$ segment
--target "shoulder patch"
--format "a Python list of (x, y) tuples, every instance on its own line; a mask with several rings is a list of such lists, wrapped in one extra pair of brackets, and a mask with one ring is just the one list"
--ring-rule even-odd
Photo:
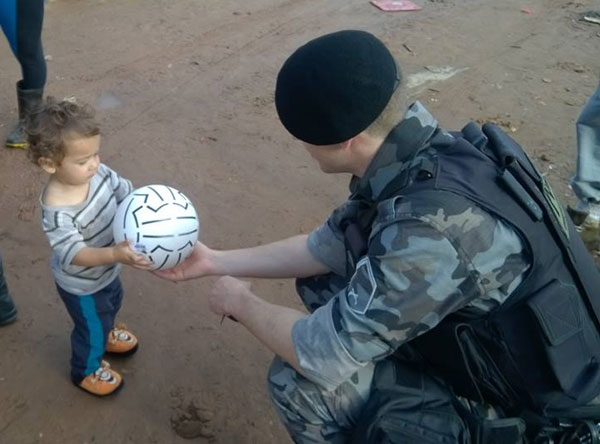
[(377, 285), (373, 273), (371, 264), (368, 256), (361, 259), (358, 263), (354, 274), (346, 292), (346, 297), (348, 305), (352, 310), (360, 314), (365, 314), (371, 304), (373, 298), (377, 288)]

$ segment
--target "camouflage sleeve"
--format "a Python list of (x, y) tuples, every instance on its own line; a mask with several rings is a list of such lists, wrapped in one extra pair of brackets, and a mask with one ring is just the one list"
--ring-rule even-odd
[(343, 234), (339, 228), (343, 219), (354, 211), (355, 202), (348, 201), (334, 211), (325, 223), (309, 234), (308, 241), (308, 249), (315, 258), (329, 267), (336, 275), (345, 275), (346, 271), (346, 253)]
[(310, 316), (298, 322), (293, 328), (293, 338), (300, 365), (307, 375), (325, 387), (333, 389), (368, 362), (384, 358), (394, 352), (402, 343), (436, 325), (443, 316), (460, 308), (464, 300), (461, 287), (471, 275), (469, 264), (443, 235), (433, 227), (421, 221), (410, 220), (391, 225), (381, 231), (371, 240), (369, 254), (359, 261), (356, 271), (346, 288)]
[(499, 288), (506, 292), (528, 267), (522, 259), (523, 244), (512, 229), (488, 216), (487, 223), (471, 232), (465, 231), (465, 237), (472, 238), (482, 237), (477, 243), (481, 252), (470, 248), (464, 249), (448, 232), (431, 221), (421, 220), (403, 220), (388, 226), (375, 235), (370, 242), (369, 254), (360, 260), (347, 288), (341, 291), (326, 304), (295, 325), (292, 334), (297, 356), (304, 373), (310, 379), (332, 390), (369, 362), (384, 359), (404, 343), (434, 327), (447, 315), (458, 310), (474, 300), (484, 299)]

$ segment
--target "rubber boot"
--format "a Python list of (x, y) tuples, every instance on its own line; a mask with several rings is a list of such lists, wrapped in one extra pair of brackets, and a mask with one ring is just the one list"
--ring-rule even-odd
[(17, 316), (17, 311), (10, 295), (4, 278), (2, 262), (0, 257), (0, 326), (9, 324), (15, 321)]
[(9, 134), (5, 142), (5, 146), (8, 148), (19, 148), (23, 149), (27, 147), (27, 141), (23, 130), (23, 126), (26, 118), (30, 113), (34, 109), (41, 104), (43, 93), (43, 88), (37, 89), (30, 89), (26, 90), (21, 88), (22, 81), (18, 81), (16, 85), (18, 105), (19, 119), (17, 124)]

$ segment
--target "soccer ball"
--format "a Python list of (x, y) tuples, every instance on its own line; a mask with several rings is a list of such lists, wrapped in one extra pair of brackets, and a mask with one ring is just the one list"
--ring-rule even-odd
[(120, 203), (113, 222), (113, 233), (116, 244), (128, 239), (134, 250), (143, 255), (152, 263), (152, 270), (172, 268), (184, 260), (193, 250), (199, 235), (199, 223), (197, 214), (192, 204), (184, 194), (174, 188), (163, 185), (148, 185), (135, 190)]

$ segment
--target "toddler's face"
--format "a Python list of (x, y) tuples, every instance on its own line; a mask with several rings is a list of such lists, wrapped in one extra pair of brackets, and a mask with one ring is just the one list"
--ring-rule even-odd
[(100, 135), (91, 137), (68, 139), (65, 143), (65, 156), (56, 168), (55, 178), (66, 184), (73, 185), (82, 185), (88, 183), (97, 172), (100, 162), (99, 155)]

